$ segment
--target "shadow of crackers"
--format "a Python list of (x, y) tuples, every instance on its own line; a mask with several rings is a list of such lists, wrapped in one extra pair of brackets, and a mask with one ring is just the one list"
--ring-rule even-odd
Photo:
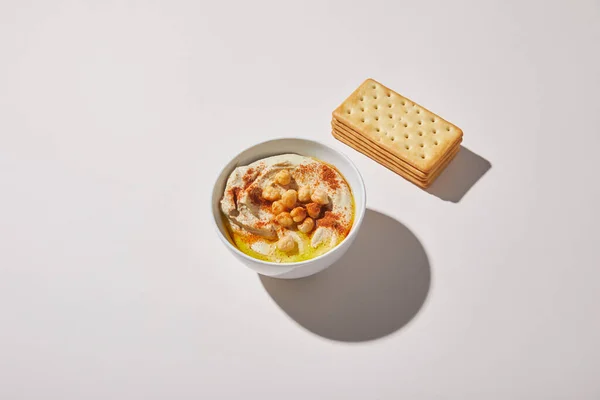
[(487, 172), (492, 166), (489, 161), (462, 145), (460, 150), (455, 157), (427, 191), (429, 193), (443, 200), (458, 203), (465, 195)]

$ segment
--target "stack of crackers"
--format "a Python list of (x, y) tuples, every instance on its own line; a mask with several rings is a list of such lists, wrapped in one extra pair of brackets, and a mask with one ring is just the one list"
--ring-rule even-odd
[(422, 188), (428, 188), (459, 151), (463, 133), (459, 128), (430, 111), (372, 79), (367, 79), (333, 112), (332, 133), (334, 137)]

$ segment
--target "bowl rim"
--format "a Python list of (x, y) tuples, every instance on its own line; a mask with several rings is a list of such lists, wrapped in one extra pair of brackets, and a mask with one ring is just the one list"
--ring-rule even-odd
[[(232, 251), (244, 259), (253, 262), (263, 265), (277, 267), (297, 267), (314, 263), (322, 259), (329, 257), (342, 248), (344, 243), (354, 238), (358, 231), (361, 225), (365, 215), (367, 198), (365, 185), (362, 175), (352, 160), (344, 153), (328, 145), (316, 140), (294, 137), (283, 137), (268, 140), (254, 144), (240, 151), (221, 167), (213, 184), (210, 202), (213, 225), (222, 242)], [(221, 208), (217, 207), (219, 215), (215, 215), (213, 200), (219, 179), (230, 162), (252, 148), (264, 145), (281, 140), (297, 140), (311, 143), (311, 144), (324, 147), (340, 155), (349, 165), (358, 178), (360, 185), (359, 189), (362, 194), (363, 202), (363, 206), (359, 211), (356, 207), (355, 201), (355, 211), (354, 222), (348, 235), (332, 249), (314, 258), (297, 262), (281, 263), (261, 260), (250, 256), (241, 251), (228, 240), (224, 236), (219, 228), (216, 217), (221, 218)], [(349, 184), (354, 197), (355, 189)]]

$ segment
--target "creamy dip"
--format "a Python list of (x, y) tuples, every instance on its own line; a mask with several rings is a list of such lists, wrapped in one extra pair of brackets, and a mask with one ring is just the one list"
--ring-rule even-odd
[(294, 154), (284, 154), (259, 160), (249, 165), (237, 167), (229, 176), (221, 203), (221, 208), (233, 241), (240, 250), (253, 257), (271, 262), (294, 262), (313, 258), (330, 250), (342, 241), (350, 231), (354, 216), (354, 202), (351, 190), (345, 179), (335, 167), (317, 159)]

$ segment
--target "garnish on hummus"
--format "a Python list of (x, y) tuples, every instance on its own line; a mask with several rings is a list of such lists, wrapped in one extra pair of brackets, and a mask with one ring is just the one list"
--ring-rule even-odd
[(354, 214), (354, 203), (350, 187), (342, 175), (335, 167), (313, 158), (292, 154), (284, 154), (259, 160), (249, 165), (236, 168), (229, 176), (221, 206), (232, 240), (239, 249), (250, 256), (263, 260), (282, 263), (301, 261), (313, 258), (332, 249), (347, 236), (352, 226)]

